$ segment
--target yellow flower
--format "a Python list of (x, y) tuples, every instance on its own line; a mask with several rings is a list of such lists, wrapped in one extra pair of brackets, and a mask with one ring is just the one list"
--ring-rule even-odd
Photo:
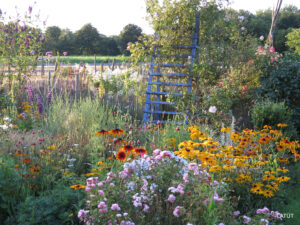
[(261, 187), (252, 187), (250, 190), (251, 193), (258, 194), (263, 194), (264, 193)]
[(227, 182), (232, 182), (232, 179), (230, 178), (222, 178), (222, 181)]
[(240, 174), (239, 177), (236, 178), (236, 181), (239, 183), (244, 183), (248, 181), (251, 182), (252, 180), (252, 178), (248, 175)]
[(263, 181), (270, 180), (276, 180), (276, 177), (274, 175), (268, 174), (269, 175), (264, 175), (262, 179)]
[(193, 125), (195, 126), (190, 126), (188, 129), (188, 131), (198, 130), (199, 128), (199, 126), (197, 126)]
[(239, 140), (239, 134), (237, 132), (233, 132), (233, 134), (232, 132), (230, 136), (231, 140), (233, 140), (234, 142), (238, 142)]
[(233, 129), (229, 128), (222, 127), (221, 130), (221, 132), (226, 132), (227, 133), (231, 132), (231, 130)]
[(92, 173), (94, 172), (85, 174), (86, 177), (94, 176), (100, 174), (98, 173)]
[(219, 166), (212, 166), (211, 168), (210, 166), (209, 172), (218, 172), (222, 170), (223, 169)]
[(272, 184), (267, 184), (266, 187), (274, 191), (277, 191), (279, 189), (278, 184), (274, 183)]
[(71, 213), (67, 216), (71, 217), (75, 214)]
[(268, 125), (264, 125), (264, 127), (263, 128), (267, 130), (271, 129), (272, 127)]
[(277, 126), (280, 127), (287, 127), (288, 125), (284, 123), (278, 123)]
[(275, 196), (274, 195), (273, 191), (271, 190), (267, 190), (269, 189), (265, 190), (264, 189), (263, 195), (268, 198), (271, 197)]
[(278, 144), (280, 145), (276, 145), (278, 146), (276, 147), (278, 151), (284, 151), (286, 149), (285, 146)]
[(169, 141), (170, 146), (173, 148), (177, 147), (176, 146), (175, 143), (176, 145), (176, 138), (170, 138)]
[(78, 185), (73, 185), (69, 187), (73, 189), (75, 190), (82, 189), (86, 188), (85, 187), (85, 185), (77, 184)]
[(281, 172), (285, 173), (289, 171), (288, 169), (284, 168), (280, 169), (282, 168), (277, 168), (276, 170), (280, 172)]
[(230, 170), (236, 168), (234, 166), (226, 165), (224, 165), (223, 168), (225, 170)]
[(260, 182), (256, 182), (258, 183), (253, 183), (252, 186), (252, 188), (263, 187), (263, 184)]
[(279, 183), (284, 182), (286, 182), (290, 180), (292, 178), (284, 176), (282, 177), (277, 178), (277, 180)]
[(47, 148), (50, 150), (55, 150), (57, 148), (53, 145), (52, 145)]

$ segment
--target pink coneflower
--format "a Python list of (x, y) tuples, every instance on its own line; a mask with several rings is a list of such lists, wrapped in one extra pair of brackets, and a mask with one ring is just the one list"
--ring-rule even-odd
[(67, 56), (68, 53), (67, 52), (63, 52), (63, 55), (66, 56)]

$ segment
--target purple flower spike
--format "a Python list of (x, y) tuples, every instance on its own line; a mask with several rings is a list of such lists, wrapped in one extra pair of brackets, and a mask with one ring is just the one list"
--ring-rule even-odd
[(48, 104), (52, 103), (51, 102), (51, 97), (52, 93), (51, 88), (49, 88), (48, 93)]
[(28, 10), (30, 15), (32, 12), (32, 7), (30, 6)]
[(30, 103), (32, 103), (34, 96), (34, 95), (31, 85), (30, 85), (28, 89), (28, 95)]
[(39, 114), (43, 114), (42, 113), (43, 110), (42, 101), (39, 95), (37, 95), (37, 102)]

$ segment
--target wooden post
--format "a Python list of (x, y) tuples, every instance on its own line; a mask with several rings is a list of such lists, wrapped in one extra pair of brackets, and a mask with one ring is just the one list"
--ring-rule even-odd
[(42, 61), (41, 70), (41, 76), (45, 75), (44, 74), (44, 64), (43, 55), (41, 61)]
[(112, 71), (114, 71), (115, 63), (115, 57), (113, 60), (112, 67)]
[(94, 56), (94, 67), (95, 75), (97, 70), (96, 67), (96, 53)]
[(75, 76), (75, 99), (78, 99), (79, 95), (79, 76), (78, 72)]
[(58, 64), (56, 60), (54, 67), (54, 72), (56, 72), (58, 68)]
[(51, 87), (51, 73), (49, 69), (48, 76), (48, 87)]

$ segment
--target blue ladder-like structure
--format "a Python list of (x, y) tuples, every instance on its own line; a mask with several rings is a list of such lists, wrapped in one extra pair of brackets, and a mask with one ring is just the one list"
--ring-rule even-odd
[[(146, 97), (144, 113), (143, 120), (143, 126), (148, 123), (156, 123), (159, 121), (162, 123), (179, 123), (167, 120), (162, 120), (162, 115), (178, 115), (185, 116), (184, 122), (187, 123), (188, 108), (185, 112), (181, 112), (166, 110), (162, 110), (164, 104), (166, 108), (167, 107), (174, 106), (183, 103), (177, 102), (169, 102), (165, 100), (167, 95), (183, 96), (184, 95), (177, 90), (175, 93), (169, 92), (161, 91), (161, 87), (170, 86), (176, 86), (178, 90), (181, 87), (182, 90), (186, 89), (190, 94), (192, 86), (192, 75), (193, 65), (198, 62), (198, 58), (196, 54), (198, 47), (198, 38), (200, 18), (199, 12), (196, 16), (194, 30), (192, 38), (192, 45), (175, 45), (171, 47), (174, 49), (183, 49), (191, 51), (189, 54), (177, 54), (165, 55), (159, 53), (159, 48), (157, 45), (154, 49), (154, 53), (151, 58), (151, 62), (150, 66), (148, 84), (146, 93)], [(162, 58), (171, 58), (186, 59), (189, 63), (159, 63), (155, 61)], [(159, 79), (165, 76), (177, 80), (186, 80), (189, 82), (164, 82)], [(177, 71), (185, 67), (189, 72), (185, 74)], [(170, 68), (165, 72), (161, 71), (161, 69), (165, 69)], [(156, 90), (154, 92), (151, 88), (156, 86)], [(169, 70), (173, 69), (173, 71)]]

